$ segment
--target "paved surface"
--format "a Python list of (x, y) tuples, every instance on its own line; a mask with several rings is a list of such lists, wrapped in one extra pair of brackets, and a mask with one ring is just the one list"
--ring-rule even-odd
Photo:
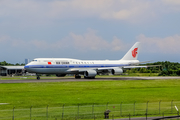
[(41, 79), (40, 80), (32, 79), (24, 79), (18, 80), (21, 79), (17, 77), (17, 80), (0, 80), (0, 83), (26, 83), (41, 82), (68, 82), (73, 81), (71, 82), (75, 81), (73, 82), (78, 81), (100, 81), (104, 80), (102, 81), (109, 80), (148, 80), (163, 79), (161, 80), (166, 79), (180, 79), (180, 77), (107, 77), (103, 78), (89, 79), (76, 79), (71, 77), (67, 78), (68, 77), (56, 79), (47, 79), (47, 77), (41, 77)]

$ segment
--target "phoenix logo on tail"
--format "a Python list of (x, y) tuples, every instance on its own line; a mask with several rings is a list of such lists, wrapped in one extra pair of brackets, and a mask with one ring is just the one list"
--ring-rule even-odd
[(135, 48), (132, 52), (132, 56), (135, 58), (136, 57), (138, 48)]

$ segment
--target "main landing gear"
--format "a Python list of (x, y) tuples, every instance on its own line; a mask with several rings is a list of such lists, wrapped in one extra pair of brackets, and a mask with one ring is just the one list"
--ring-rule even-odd
[(37, 80), (40, 80), (40, 76), (37, 76)]
[(94, 77), (88, 77), (84, 76), (84, 79), (95, 79), (95, 75)]
[(81, 76), (79, 75), (75, 75), (75, 79), (81, 79)]
[[(95, 76), (91, 77), (84, 76), (84, 79), (95, 79)], [(75, 79), (81, 79), (81, 76), (79, 75), (75, 75)]]

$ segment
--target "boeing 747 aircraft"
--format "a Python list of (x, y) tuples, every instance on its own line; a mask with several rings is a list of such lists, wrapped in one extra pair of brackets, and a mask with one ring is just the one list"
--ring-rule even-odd
[(81, 76), (84, 76), (84, 78), (96, 78), (94, 77), (98, 74), (105, 73), (111, 73), (114, 75), (122, 74), (123, 72), (123, 68), (128, 68), (145, 67), (147, 66), (136, 66), (141, 63), (137, 59), (139, 51), (139, 47), (140, 43), (138, 42), (136, 42), (133, 46), (125, 55), (122, 59), (118, 60), (83, 60), (64, 58), (37, 58), (32, 61), (24, 67), (28, 72), (35, 73), (37, 74), (37, 78), (38, 80), (40, 79), (39, 74), (56, 74), (57, 77), (63, 77), (67, 74), (74, 74), (75, 76), (75, 78), (81, 78)]

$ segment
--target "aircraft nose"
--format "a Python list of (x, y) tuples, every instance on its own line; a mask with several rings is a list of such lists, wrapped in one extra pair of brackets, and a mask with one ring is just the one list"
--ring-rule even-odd
[(31, 68), (30, 67), (30, 63), (29, 63), (25, 65), (24, 68), (25, 69)]
[(26, 69), (30, 67), (27, 65), (24, 66), (25, 70)]

